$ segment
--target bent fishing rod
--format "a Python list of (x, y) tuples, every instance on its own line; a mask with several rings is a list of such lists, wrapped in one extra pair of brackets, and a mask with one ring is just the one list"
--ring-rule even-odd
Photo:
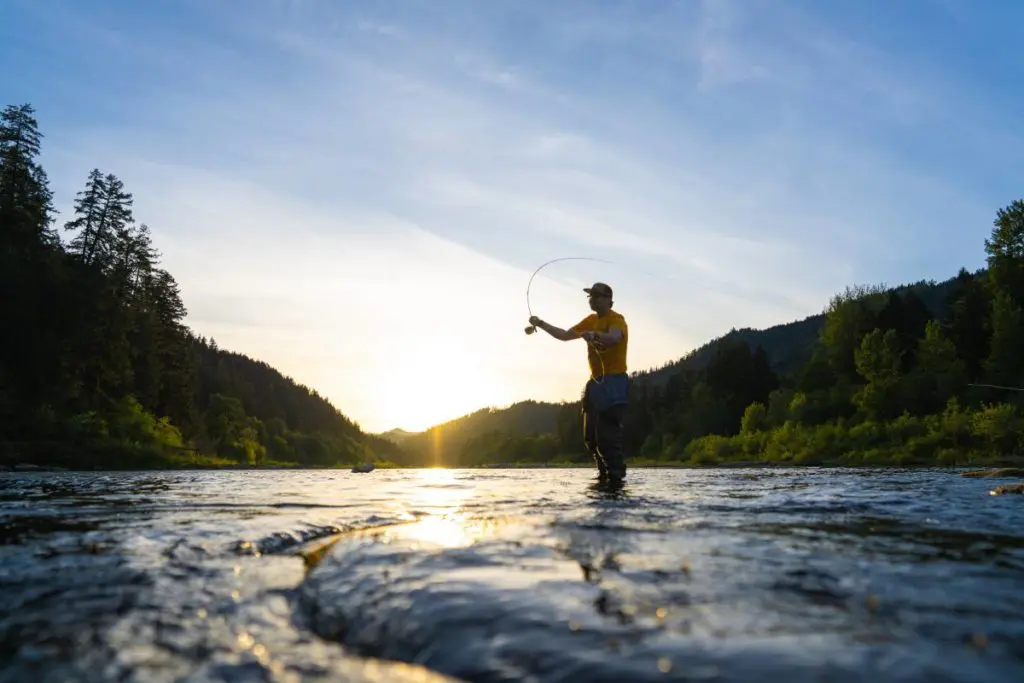
[[(531, 275), (526, 290), (526, 298), (529, 316), (533, 318), (532, 308), (530, 304), (530, 288), (535, 277), (542, 269), (551, 264), (562, 261), (578, 260), (591, 261), (612, 264), (614, 262), (603, 259), (590, 257), (561, 257), (547, 261), (537, 268)], [(525, 334), (530, 335), (536, 332), (536, 326), (530, 325), (524, 329)]]

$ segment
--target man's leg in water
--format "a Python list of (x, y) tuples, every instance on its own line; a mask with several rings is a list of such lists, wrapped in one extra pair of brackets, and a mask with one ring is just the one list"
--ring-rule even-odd
[(608, 478), (608, 471), (599, 449), (600, 444), (599, 442), (598, 419), (592, 408), (588, 406), (586, 397), (584, 397), (583, 418), (584, 440), (587, 449), (595, 463), (599, 472), (599, 479), (603, 481)]
[(605, 468), (603, 473), (606, 478), (621, 481), (626, 478), (626, 468), (624, 450), (624, 439), (623, 418), (626, 407), (623, 403), (611, 407), (597, 415), (593, 421), (596, 432), (596, 439), (599, 457)]

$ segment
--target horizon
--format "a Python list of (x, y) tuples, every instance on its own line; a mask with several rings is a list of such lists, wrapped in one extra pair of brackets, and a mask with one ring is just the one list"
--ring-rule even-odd
[(1018, 197), (1024, 136), (1017, 129), (1023, 84), (1008, 41), (1024, 13), (1018, 4), (924, 0), (912, 6), (883, 3), (730, 2), (647, 5), (615, 1), (594, 12), (581, 3), (407, 4), (351, 8), (296, 2), (250, 5), (183, 0), (156, 7), (115, 0), (84, 8), (69, 0), (42, 4), (15, 0), (0, 10), (6, 101), (35, 106), (60, 232), (92, 167), (118, 175), (135, 198), (135, 220), (149, 224), (163, 264), (181, 286), (189, 328), (224, 348), (258, 359), (320, 394), (368, 433), (418, 432), (483, 408), (577, 399), (588, 372), (583, 347), (521, 332), (527, 323), (526, 285), (534, 269), (555, 257), (582, 256), (615, 263), (562, 262), (541, 270), (529, 292), (533, 313), (564, 328), (589, 314), (581, 288), (600, 279), (615, 288), (615, 306), (630, 323), (630, 372), (662, 367), (733, 328), (765, 329), (820, 313), (832, 296), (850, 285), (939, 281), (985, 266), (982, 243), (998, 208)]

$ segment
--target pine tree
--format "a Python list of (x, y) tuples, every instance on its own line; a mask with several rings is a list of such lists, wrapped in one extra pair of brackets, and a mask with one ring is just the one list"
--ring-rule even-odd
[(107, 191), (102, 173), (99, 169), (94, 168), (89, 174), (86, 187), (76, 195), (74, 206), (76, 217), (65, 223), (65, 230), (78, 232), (69, 245), (72, 252), (77, 254), (86, 265), (94, 260), (98, 252), (110, 244), (105, 214), (105, 199)]
[(61, 380), (60, 333), (54, 328), (56, 320), (52, 313), (59, 302), (55, 300), (58, 240), (51, 227), (53, 213), (52, 196), (45, 173), (37, 161), (41, 148), (41, 138), (32, 106), (6, 106), (0, 116), (0, 326), (6, 333), (0, 337), (0, 435), (27, 434), (38, 422), (49, 424), (52, 410), (45, 405), (63, 384)]
[(42, 135), (39, 131), (32, 105), (7, 105), (0, 116), (0, 244), (19, 251), (37, 250), (42, 246), (55, 246), (60, 243), (51, 227), (53, 212), (52, 195), (45, 172), (37, 161), (41, 148)]
[(131, 257), (135, 243), (133, 207), (133, 196), (125, 190), (123, 182), (111, 173), (105, 175), (97, 168), (90, 172), (85, 190), (78, 193), (75, 205), (76, 218), (65, 223), (65, 230), (79, 232), (70, 243), (71, 250), (86, 264), (96, 264), (106, 273), (117, 267), (125, 268)]

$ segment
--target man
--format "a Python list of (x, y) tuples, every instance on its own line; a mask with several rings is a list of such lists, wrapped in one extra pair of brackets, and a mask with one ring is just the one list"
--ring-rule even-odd
[(626, 468), (623, 451), (623, 416), (628, 400), (629, 382), (626, 363), (628, 340), (628, 327), (623, 316), (612, 309), (613, 297), (611, 286), (598, 282), (582, 291), (587, 292), (592, 313), (574, 326), (566, 330), (555, 327), (534, 316), (529, 319), (530, 324), (544, 330), (555, 339), (568, 341), (581, 338), (588, 342), (588, 359), (591, 375), (584, 388), (582, 402), (585, 444), (599, 470), (599, 483), (621, 483), (626, 477)]

